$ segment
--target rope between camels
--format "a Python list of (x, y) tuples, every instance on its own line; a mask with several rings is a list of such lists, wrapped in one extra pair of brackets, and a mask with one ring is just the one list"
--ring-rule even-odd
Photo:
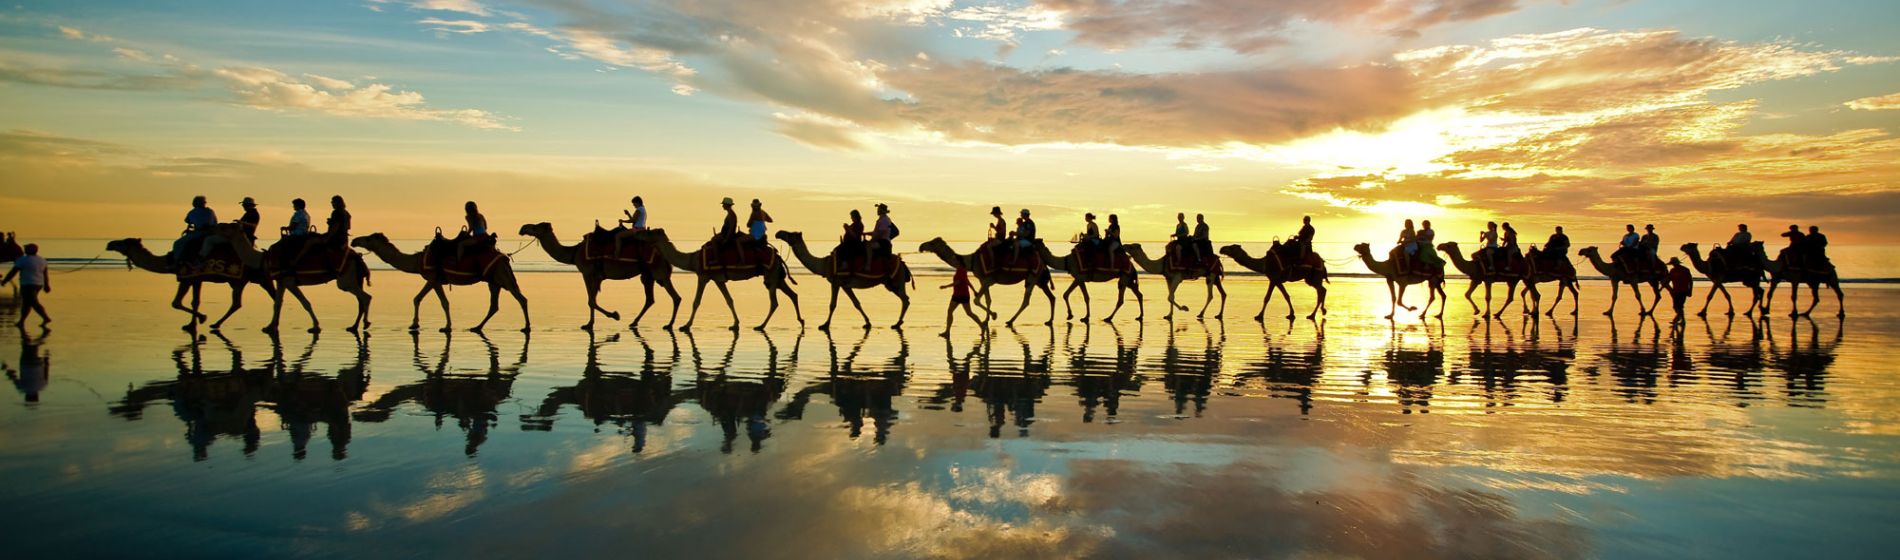
[(102, 252), (89, 259), (83, 264), (76, 268), (60, 270), (56, 270), (48, 271), (51, 273), (67, 273), (74, 272), (88, 268), (102, 259), (101, 258), (104, 253)]
[(505, 254), (511, 259), (517, 254), (538, 243), (538, 238), (531, 238), (524, 242), (515, 250)]

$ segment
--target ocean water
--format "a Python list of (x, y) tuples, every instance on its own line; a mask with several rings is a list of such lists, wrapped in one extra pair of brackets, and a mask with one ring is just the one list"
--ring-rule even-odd
[[(1068, 322), (1038, 296), (1013, 329), (996, 322), (987, 336), (961, 316), (945, 338), (943, 278), (921, 277), (904, 331), (892, 330), (897, 300), (881, 290), (861, 296), (877, 329), (864, 330), (846, 301), (831, 333), (817, 330), (829, 297), (822, 280), (797, 270), (804, 328), (784, 309), (763, 331), (733, 330), (722, 300), (712, 295), (692, 332), (662, 331), (671, 302), (658, 303), (636, 331), (603, 318), (590, 334), (577, 274), (521, 273), (533, 328), (507, 296), (486, 334), (434, 332), (443, 322), (434, 300), (422, 302), (422, 333), (406, 333), (418, 280), (387, 270), (373, 276), (373, 325), (364, 337), (342, 331), (352, 304), (329, 286), (308, 289), (325, 329), (317, 335), (293, 302), (281, 337), (262, 334), (270, 300), (254, 288), (223, 333), (184, 332), (185, 314), (169, 309), (170, 278), (112, 267), (55, 273), (51, 330), (0, 328), (0, 362), (15, 388), (0, 400), (0, 503), (15, 517), (1, 529), (11, 557), (292, 555), (296, 556), (1109, 557), (1842, 557), (1889, 557), (1900, 518), (1900, 289), (1850, 284), (1843, 319), (1828, 297), (1812, 317), (1787, 318), (1785, 296), (1767, 320), (1724, 316), (1719, 296), (1710, 317), (1640, 319), (1626, 294), (1611, 318), (1604, 285), (1586, 284), (1580, 314), (1475, 320), (1457, 282), (1443, 320), (1405, 314), (1390, 322), (1384, 284), (1347, 278), (1332, 282), (1327, 316), (1287, 320), (1280, 302), (1257, 323), (1265, 283), (1232, 277), (1225, 317), (1197, 319), (1204, 286), (1181, 288), (1192, 309), (1165, 321), (1165, 287), (1145, 278), (1145, 318), (1132, 306), (1103, 324), (1114, 294), (1094, 286), (1095, 323)], [(486, 306), (485, 289), (451, 290), (456, 326), (473, 326)], [(743, 325), (755, 325), (766, 305), (754, 282), (733, 288)], [(637, 283), (610, 283), (602, 303), (625, 313), (640, 307)], [(205, 309), (221, 314), (229, 291), (205, 291)], [(1004, 287), (996, 296), (1006, 318), (1022, 295)], [(1301, 285), (1292, 300), (1303, 317), (1313, 294)]]

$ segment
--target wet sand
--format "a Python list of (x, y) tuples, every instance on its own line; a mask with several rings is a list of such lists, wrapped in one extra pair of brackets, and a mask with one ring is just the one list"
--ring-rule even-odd
[[(659, 330), (671, 305), (661, 301), (637, 332), (606, 320), (590, 335), (578, 275), (523, 273), (535, 329), (523, 335), (520, 313), (507, 296), (487, 335), (406, 331), (415, 279), (379, 270), (368, 338), (343, 332), (352, 304), (329, 286), (309, 289), (327, 330), (312, 336), (300, 309), (286, 305), (286, 335), (264, 336), (269, 300), (257, 289), (222, 335), (182, 333), (167, 278), (140, 272), (89, 270), (55, 276), (54, 330), (0, 331), (0, 359), (17, 389), (0, 409), (0, 466), (6, 505), (22, 519), (2, 531), (20, 557), (193, 551), (193, 555), (649, 555), (884, 557), (933, 556), (1282, 557), (1286, 556), (1569, 557), (1883, 556), (1898, 542), (1889, 529), (1900, 521), (1900, 410), (1898, 289), (1848, 286), (1849, 318), (1836, 320), (1830, 295), (1812, 319), (1726, 317), (1690, 318), (1683, 327), (1637, 317), (1626, 292), (1616, 320), (1601, 317), (1608, 286), (1587, 283), (1580, 317), (1475, 321), (1459, 293), (1442, 320), (1387, 320), (1383, 283), (1336, 280), (1324, 321), (1288, 320), (1279, 301), (1267, 322), (1254, 322), (1265, 283), (1231, 279), (1225, 319), (1163, 321), (1165, 287), (1148, 278), (1146, 321), (1068, 323), (1037, 296), (1022, 322), (985, 340), (961, 316), (949, 339), (939, 338), (947, 295), (942, 277), (922, 276), (905, 331), (862, 330), (845, 301), (833, 332), (817, 332), (828, 294), (816, 277), (798, 273), (805, 329), (785, 310), (762, 332), (724, 330), (731, 321), (714, 293), (691, 334)], [(458, 326), (474, 326), (487, 300), (485, 289), (451, 291)], [(764, 315), (763, 290), (754, 282), (734, 289), (746, 327)], [(604, 292), (607, 304), (630, 315), (640, 304), (637, 283), (618, 282)], [(873, 291), (861, 297), (879, 328), (896, 320), (895, 298)], [(996, 298), (1007, 316), (1022, 292), (1005, 287)], [(1103, 283), (1093, 289), (1098, 318), (1113, 302)], [(205, 312), (220, 315), (227, 292), (210, 290)], [(443, 324), (433, 299), (423, 303), (423, 326)], [(1182, 298), (1198, 311), (1204, 288), (1189, 283)], [(1313, 294), (1299, 285), (1292, 300), (1304, 316)]]

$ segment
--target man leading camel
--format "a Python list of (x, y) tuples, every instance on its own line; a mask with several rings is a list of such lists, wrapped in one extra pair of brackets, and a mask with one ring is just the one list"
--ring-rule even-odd
[(37, 313), (40, 317), (42, 326), (52, 321), (40, 301), (41, 292), (50, 293), (50, 277), (44, 257), (40, 256), (38, 244), (29, 243), (23, 247), (24, 254), (14, 261), (12, 269), (0, 281), (0, 285), (5, 285), (18, 276), (21, 284), (19, 317), (15, 324), (16, 327), (23, 327), (29, 312)]

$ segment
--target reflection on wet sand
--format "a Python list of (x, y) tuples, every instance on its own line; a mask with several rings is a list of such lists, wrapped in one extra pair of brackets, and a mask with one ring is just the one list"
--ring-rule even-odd
[[(1105, 423), (1117, 424), (1121, 400), (1124, 395), (1138, 395), (1142, 387), (1142, 378), (1137, 372), (1142, 329), (1138, 324), (1132, 337), (1124, 336), (1120, 328), (1109, 322), (1102, 327), (1113, 338), (1113, 345), (1104, 357), (1092, 354), (1090, 348), (1095, 326), (1085, 322), (1079, 329), (1072, 328), (1064, 332), (1065, 345), (1070, 356), (1068, 363), (1069, 373), (1068, 379), (1083, 410), (1081, 419), (1085, 424), (1094, 422), (1100, 409), (1106, 417)], [(1081, 331), (1079, 341), (1070, 342), (1077, 330)]]
[(18, 361), (12, 366), (0, 360), (0, 368), (21, 394), (24, 401), (30, 405), (40, 402), (40, 393), (45, 390), (50, 381), (50, 353), (42, 349), (47, 332), (43, 330), (36, 336), (23, 331), (20, 334), (20, 349)]
[(1020, 348), (1021, 358), (1016, 360), (996, 358), (990, 350), (980, 354), (971, 383), (971, 389), (984, 404), (989, 424), (988, 436), (999, 439), (1005, 426), (1013, 424), (1019, 437), (1028, 437), (1032, 426), (1036, 420), (1036, 408), (1052, 383), (1050, 372), (1053, 343), (1053, 330), (1045, 330), (1049, 335), (1040, 352), (1033, 350), (1030, 340), (1014, 327), (1006, 329)]
[[(732, 453), (742, 423), (752, 452), (757, 453), (763, 450), (764, 441), (771, 436), (771, 426), (767, 419), (770, 406), (783, 395), (787, 388), (787, 373), (779, 370), (778, 348), (768, 336), (766, 340), (770, 348), (769, 367), (761, 374), (750, 374), (735, 370), (734, 365), (740, 334), (735, 331), (731, 333), (723, 354), (714, 362), (708, 362), (692, 332), (686, 331), (684, 336), (691, 350), (692, 364), (695, 371), (694, 388), (698, 403), (719, 425), (723, 433), (721, 448), (722, 453)], [(795, 344), (791, 363), (795, 364), (797, 349)]]
[(272, 356), (263, 367), (248, 368), (238, 347), (221, 334), (212, 333), (229, 357), (228, 365), (206, 367), (204, 352), (209, 340), (194, 341), (171, 352), (178, 373), (175, 379), (155, 381), (138, 388), (129, 388), (125, 396), (109, 406), (109, 413), (127, 420), (141, 420), (145, 406), (157, 401), (169, 401), (175, 414), (186, 426), (185, 440), (191, 447), (193, 460), (209, 459), (209, 448), (220, 436), (242, 440), (244, 456), (252, 456), (260, 446), (262, 435), (256, 416), (260, 406), (274, 412), (291, 438), (293, 458), (302, 460), (317, 424), (325, 424), (333, 461), (345, 459), (352, 432), (348, 411), (363, 395), (368, 382), (368, 351), (359, 337), (357, 360), (340, 368), (337, 375), (326, 376), (307, 369), (319, 339), (313, 335), (297, 360), (285, 360), (280, 339), (272, 338)]
[(1324, 374), (1326, 345), (1325, 318), (1307, 323), (1314, 326), (1312, 340), (1304, 342), (1297, 339), (1294, 333), (1295, 325), (1292, 319), (1287, 320), (1284, 333), (1277, 336), (1267, 329), (1262, 332), (1264, 356), (1243, 366), (1236, 374), (1231, 389), (1242, 392), (1253, 390), (1264, 391), (1269, 397), (1295, 400), (1301, 416), (1309, 415), (1313, 409), (1315, 388)]
[(389, 420), (396, 407), (411, 402), (421, 405), (433, 418), (436, 428), (440, 430), (445, 416), (454, 418), (465, 435), (464, 454), (473, 457), (487, 439), (489, 431), (499, 423), (497, 408), (500, 403), (510, 398), (516, 375), (529, 358), (529, 337), (523, 337), (521, 350), (515, 362), (507, 366), (502, 366), (500, 349), (486, 336), (476, 335), (486, 348), (490, 364), (486, 370), (473, 372), (449, 371), (454, 335), (444, 334), (442, 351), (432, 368), (422, 353), (419, 333), (411, 333), (414, 366), (424, 375), (423, 380), (395, 387), (359, 409), (354, 415), (355, 420), (367, 422), (384, 422)]
[(586, 362), (577, 381), (571, 386), (555, 388), (546, 396), (533, 414), (521, 415), (522, 429), (532, 431), (548, 431), (552, 429), (562, 407), (570, 405), (577, 407), (583, 417), (592, 421), (596, 427), (612, 424), (633, 438), (632, 451), (637, 454), (646, 448), (649, 426), (661, 425), (676, 406), (688, 397), (673, 390), (672, 368), (682, 354), (676, 337), (669, 336), (670, 353), (663, 359), (649, 342), (636, 332), (631, 337), (641, 346), (643, 358), (638, 372), (608, 371), (601, 366), (600, 355), (602, 348), (613, 346), (621, 340), (622, 334), (616, 332), (602, 340), (589, 331)]

